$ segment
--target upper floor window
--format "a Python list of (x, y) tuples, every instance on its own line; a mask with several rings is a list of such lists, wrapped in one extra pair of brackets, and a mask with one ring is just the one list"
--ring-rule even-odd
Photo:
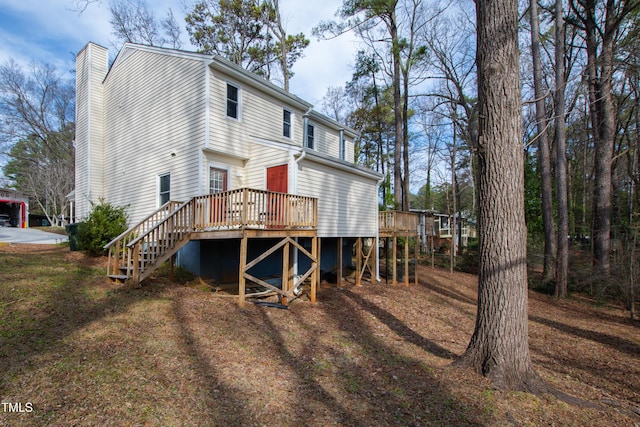
[(159, 206), (162, 206), (170, 200), (170, 174), (166, 173), (158, 176), (158, 196)]
[(313, 124), (307, 123), (306, 128), (305, 143), (305, 147), (312, 149), (315, 149), (315, 142), (314, 138), (315, 128)]
[(231, 84), (227, 82), (227, 98), (226, 105), (227, 113), (226, 111), (227, 116), (235, 119), (239, 119), (239, 93), (240, 91), (238, 87)]
[(339, 155), (341, 160), (345, 160), (346, 156), (346, 143), (345, 138), (344, 131), (342, 128), (339, 132)]
[(291, 118), (292, 116), (291, 111), (284, 109), (283, 110), (283, 136), (287, 138), (291, 138)]

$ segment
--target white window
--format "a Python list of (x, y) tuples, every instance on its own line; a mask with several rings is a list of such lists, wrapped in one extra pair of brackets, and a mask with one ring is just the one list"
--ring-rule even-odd
[(345, 138), (344, 131), (342, 128), (339, 133), (339, 147), (340, 153), (339, 151), (339, 156), (341, 160), (345, 160), (346, 156), (346, 143)]
[(240, 105), (239, 101), (240, 89), (236, 86), (230, 83), (227, 83), (226, 110), (227, 117), (230, 117), (235, 119), (239, 119)]
[(307, 123), (306, 128), (305, 143), (305, 147), (312, 149), (315, 149), (315, 142), (314, 138), (315, 128), (313, 124), (309, 123)]
[(158, 176), (158, 200), (159, 206), (162, 206), (170, 200), (170, 173), (165, 173), (167, 174), (162, 174)]
[(209, 184), (209, 190), (210, 194), (213, 194), (225, 191), (227, 191), (228, 175), (228, 170), (214, 167), (210, 167)]
[(291, 111), (284, 109), (283, 110), (283, 136), (287, 138), (291, 138), (291, 119), (292, 115)]

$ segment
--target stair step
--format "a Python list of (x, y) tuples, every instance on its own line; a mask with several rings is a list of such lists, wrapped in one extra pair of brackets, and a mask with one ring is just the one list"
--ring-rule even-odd
[(126, 275), (108, 275), (108, 278), (113, 281), (117, 283), (123, 283), (130, 278)]

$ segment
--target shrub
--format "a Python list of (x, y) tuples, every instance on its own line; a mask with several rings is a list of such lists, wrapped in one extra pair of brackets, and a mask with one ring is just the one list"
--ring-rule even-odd
[(92, 204), (92, 210), (87, 219), (78, 225), (78, 244), (80, 249), (94, 256), (98, 256), (106, 254), (104, 246), (127, 229), (127, 216), (125, 212), (125, 207), (121, 207), (115, 206), (101, 199), (99, 204)]

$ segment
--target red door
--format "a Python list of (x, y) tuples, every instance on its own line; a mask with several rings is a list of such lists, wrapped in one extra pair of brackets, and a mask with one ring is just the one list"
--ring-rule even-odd
[[(272, 192), (283, 193), (288, 193), (288, 165), (284, 165), (267, 168), (267, 190)], [(270, 226), (276, 228), (283, 228), (285, 225), (285, 200), (284, 196), (277, 194), (269, 195), (268, 202), (268, 221)]]

